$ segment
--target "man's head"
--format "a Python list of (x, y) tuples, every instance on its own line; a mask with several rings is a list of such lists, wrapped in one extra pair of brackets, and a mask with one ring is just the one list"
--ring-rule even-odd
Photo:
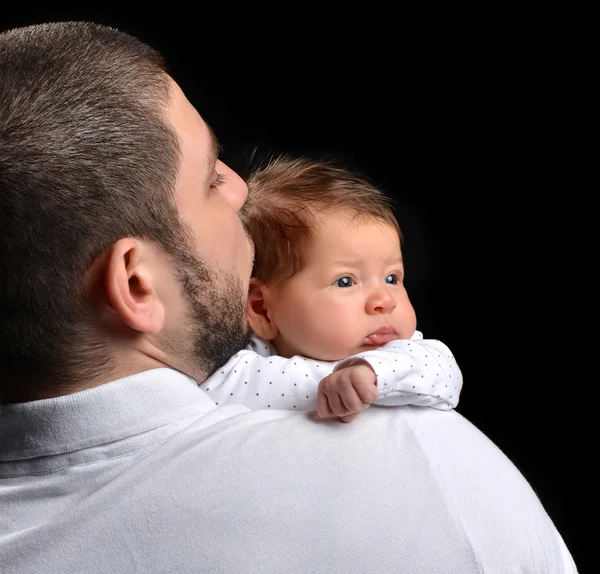
[(166, 71), (160, 55), (149, 46), (120, 31), (90, 23), (65, 22), (33, 26), (0, 33), (0, 259), (3, 268), (0, 277), (0, 401), (26, 400), (61, 394), (154, 367), (171, 366), (201, 380), (247, 341), (245, 304), (252, 250), (237, 215), (247, 193), (244, 182), (217, 158), (219, 147), (212, 133)]
[(249, 179), (249, 198), (242, 212), (257, 249), (248, 309), (251, 328), (260, 336), (273, 342), (279, 354), (287, 357), (298, 354), (322, 360), (340, 360), (351, 354), (376, 347), (396, 338), (410, 338), (416, 327), (416, 316), (403, 284), (404, 270), (401, 249), (401, 232), (387, 197), (361, 175), (329, 163), (300, 158), (295, 159), (277, 158), (253, 173)]

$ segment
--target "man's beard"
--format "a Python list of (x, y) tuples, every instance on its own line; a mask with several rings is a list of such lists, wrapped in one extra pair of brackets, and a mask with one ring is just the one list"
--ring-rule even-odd
[[(192, 253), (189, 248), (178, 252), (174, 264), (176, 276), (181, 286), (187, 306), (186, 325), (181, 326), (185, 336), (185, 359), (193, 368), (194, 372), (202, 372), (206, 378), (227, 362), (235, 353), (247, 346), (250, 340), (250, 330), (247, 323), (247, 293), (243, 288), (241, 279), (230, 272), (212, 269)], [(181, 353), (184, 349), (178, 348), (176, 352)], [(179, 335), (175, 340), (181, 340)]]

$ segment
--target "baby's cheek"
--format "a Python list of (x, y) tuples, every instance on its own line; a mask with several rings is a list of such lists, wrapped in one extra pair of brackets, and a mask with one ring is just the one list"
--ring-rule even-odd
[(336, 361), (341, 360), (352, 354), (360, 342), (356, 336), (356, 330), (352, 329), (350, 325), (338, 322), (334, 327), (329, 330), (325, 335), (321, 337), (320, 351), (322, 360)]
[(328, 361), (337, 360), (344, 357), (340, 357), (340, 342), (331, 326), (326, 321), (322, 321), (317, 325), (306, 325), (307, 329), (304, 332), (303, 340), (298, 340), (298, 346), (303, 349), (302, 355), (318, 360)]
[(416, 328), (416, 314), (411, 304), (408, 302), (398, 309), (400, 320), (399, 339), (410, 339), (412, 336)]
[(284, 324), (280, 324), (280, 332), (288, 343), (294, 354), (300, 355), (313, 358), (315, 351), (320, 347), (320, 327), (314, 324), (305, 314), (297, 313), (298, 314), (288, 315)]

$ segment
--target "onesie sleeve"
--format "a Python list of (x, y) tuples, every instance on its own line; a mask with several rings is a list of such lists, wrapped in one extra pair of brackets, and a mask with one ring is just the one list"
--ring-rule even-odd
[(242, 404), (253, 410), (269, 408), (277, 409), (307, 411), (316, 409), (316, 395), (320, 380), (332, 372), (337, 362), (320, 361), (298, 356), (287, 358), (276, 355), (274, 346), (254, 335), (249, 346), (235, 355), (224, 365), (218, 369), (199, 386), (219, 405), (230, 403)]
[(423, 339), (422, 333), (416, 331), (411, 340), (395, 340), (375, 350), (360, 353), (339, 362), (320, 361), (299, 356), (285, 358), (277, 355), (275, 349), (269, 342), (253, 336), (249, 347), (240, 351), (199, 385), (219, 406), (229, 403), (241, 404), (253, 410), (267, 408), (304, 411), (315, 410), (318, 385), (321, 379), (344, 365), (347, 360), (359, 358), (368, 363), (376, 373), (379, 397), (373, 404), (388, 406), (412, 405), (426, 406), (447, 411), (457, 406), (462, 384), (462, 374), (449, 348), (439, 340)]
[(441, 410), (449, 410), (457, 406), (463, 382), (462, 374), (454, 357), (448, 346), (436, 339), (424, 339), (421, 332), (417, 331), (410, 340), (394, 340), (375, 350), (359, 353), (341, 361), (336, 365), (335, 370), (343, 368), (345, 361), (360, 358), (367, 361), (376, 373), (379, 397), (373, 404), (388, 406), (411, 405), (432, 407)]

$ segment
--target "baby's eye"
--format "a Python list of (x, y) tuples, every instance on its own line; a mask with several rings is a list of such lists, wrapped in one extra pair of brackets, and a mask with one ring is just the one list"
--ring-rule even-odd
[(389, 284), (397, 284), (398, 282), (398, 278), (396, 274), (391, 274), (386, 277), (386, 283)]
[(353, 281), (352, 278), (348, 277), (342, 277), (334, 282), (334, 285), (336, 285), (339, 287), (349, 287), (353, 285)]

